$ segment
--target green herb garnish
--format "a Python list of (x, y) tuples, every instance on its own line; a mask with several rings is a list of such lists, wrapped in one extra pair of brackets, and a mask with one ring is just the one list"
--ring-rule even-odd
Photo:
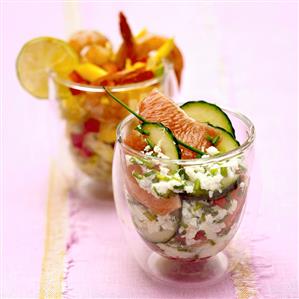
[[(140, 115), (134, 111), (127, 105), (119, 99), (113, 95), (107, 87), (103, 86), (102, 87), (108, 95), (122, 106), (131, 113), (142, 122), (146, 122), (146, 119), (145, 119)], [(175, 138), (175, 139), (177, 142), (177, 143), (190, 150), (198, 154), (199, 158), (204, 155), (205, 155), (205, 153), (187, 144), (182, 141)]]
[(213, 137), (209, 135), (208, 136), (207, 134), (206, 139), (212, 143), (214, 145), (216, 145), (220, 138), (220, 136), (217, 136)]
[(171, 180), (171, 178), (168, 178), (170, 177), (164, 175), (160, 173), (158, 173), (157, 172), (156, 177), (158, 180), (167, 181)]
[(201, 190), (201, 184), (199, 179), (196, 179), (194, 183), (194, 189), (193, 189), (195, 193)]
[(188, 250), (187, 249), (182, 247), (178, 247), (177, 250), (181, 252), (188, 252)]
[(143, 129), (142, 128), (140, 124), (135, 128), (135, 130), (144, 135), (149, 135), (149, 132), (148, 132)]
[(154, 175), (155, 173), (155, 171), (150, 171), (145, 173), (144, 172), (144, 177), (148, 177)]
[(216, 242), (214, 240), (210, 239), (208, 240), (209, 242), (212, 246), (216, 245)]
[(200, 158), (204, 155), (206, 154), (206, 153), (197, 149), (192, 146), (188, 145), (182, 141), (177, 139), (176, 140), (178, 143), (179, 144), (188, 149), (196, 153), (197, 153), (197, 157)]
[(148, 220), (152, 221), (156, 221), (157, 220), (157, 216), (156, 215), (149, 212), (150, 211), (146, 211), (143, 213), (148, 219)]
[(147, 144), (147, 146), (148, 144), (150, 148), (153, 149), (154, 149), (154, 145), (155, 146), (147, 137), (145, 140)]
[(189, 179), (189, 177), (186, 172), (184, 168), (180, 168), (182, 169), (179, 169), (178, 173), (182, 179), (187, 180)]
[(212, 168), (214, 169), (210, 169), (210, 172), (212, 176), (213, 176), (217, 175), (218, 171), (218, 169), (216, 168)]
[(221, 167), (220, 170), (220, 172), (223, 177), (227, 177), (228, 175), (228, 171), (227, 167)]
[(215, 136), (212, 141), (212, 144), (215, 145), (216, 145), (220, 138), (220, 136)]
[(176, 185), (172, 187), (175, 189), (182, 190), (184, 189), (184, 184), (180, 185)]
[(149, 168), (153, 168), (153, 164), (148, 161), (147, 160), (140, 157), (132, 157), (134, 156), (130, 157), (129, 161), (133, 164), (138, 165), (144, 165), (148, 167)]
[(142, 174), (135, 171), (134, 172), (133, 170), (132, 175), (139, 180), (143, 178)]
[(195, 212), (199, 210), (200, 209), (202, 209), (203, 205), (199, 202), (197, 201), (196, 200), (195, 205), (193, 209)]
[(149, 168), (153, 168), (154, 165), (150, 162), (143, 158), (139, 157), (138, 158), (141, 162), (143, 164), (147, 167)]
[(183, 222), (181, 222), (180, 225), (181, 226), (186, 229), (188, 228), (188, 225)]

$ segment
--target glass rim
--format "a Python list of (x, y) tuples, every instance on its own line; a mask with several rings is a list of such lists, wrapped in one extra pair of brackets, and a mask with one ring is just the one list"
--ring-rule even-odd
[[(109, 86), (109, 90), (112, 92), (124, 92), (143, 88), (151, 86), (158, 83), (161, 83), (169, 72), (174, 69), (172, 63), (166, 61), (162, 61), (165, 67), (163, 74), (157, 77), (146, 80), (139, 82), (121, 85), (113, 86)], [(60, 76), (56, 71), (50, 70), (48, 74), (51, 79), (60, 84), (66, 87), (86, 92), (99, 92), (104, 93), (105, 91), (102, 86), (97, 86), (78, 83), (72, 81), (64, 78)]]
[(246, 140), (237, 148), (228, 152), (215, 156), (208, 157), (204, 158), (186, 159), (168, 159), (148, 156), (138, 151), (123, 143), (122, 133), (124, 127), (136, 116), (129, 115), (120, 122), (117, 128), (117, 137), (116, 141), (130, 154), (130, 153), (146, 159), (158, 162), (166, 163), (170, 163), (187, 166), (196, 165), (203, 165), (209, 163), (214, 163), (233, 158), (243, 153), (252, 146), (255, 139), (255, 128), (252, 122), (248, 117), (243, 114), (239, 112), (235, 112), (229, 109), (222, 109), (223, 111), (232, 115), (239, 119), (243, 124), (245, 124), (248, 130), (248, 135)]

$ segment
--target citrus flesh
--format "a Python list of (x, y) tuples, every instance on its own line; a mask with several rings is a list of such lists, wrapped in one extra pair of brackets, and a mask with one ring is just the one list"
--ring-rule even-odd
[[(217, 131), (213, 128), (204, 123), (200, 123), (190, 117), (173, 101), (158, 91), (153, 91), (139, 104), (139, 114), (148, 121), (155, 122), (159, 122), (171, 130), (176, 138), (193, 147), (202, 151), (212, 145), (210, 141), (206, 138), (209, 136), (213, 138), (217, 135)], [(194, 153), (187, 149), (183, 149), (184, 158), (194, 158)]]

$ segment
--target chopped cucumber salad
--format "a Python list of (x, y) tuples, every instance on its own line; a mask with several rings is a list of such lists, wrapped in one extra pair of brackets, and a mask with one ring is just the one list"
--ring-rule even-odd
[[(126, 155), (127, 165), (138, 165), (141, 167), (131, 173), (141, 188), (158, 198), (162, 197), (166, 198), (176, 193), (185, 193), (191, 196), (199, 197), (202, 199), (215, 199), (223, 195), (228, 190), (234, 189), (240, 175), (244, 166), (241, 157), (236, 157), (217, 163), (210, 163), (203, 165), (186, 166), (174, 168), (166, 162), (155, 162), (152, 160), (135, 156)], [(145, 148), (145, 155), (152, 156), (165, 157), (158, 145), (153, 148)], [(208, 148), (206, 156), (209, 157), (209, 153), (214, 155), (218, 153), (215, 147)]]
[[(163, 154), (158, 144), (154, 147), (148, 146), (143, 150), (143, 157), (126, 155), (127, 166), (133, 166), (132, 175), (137, 186), (162, 204), (168, 199), (179, 197), (182, 206), (174, 211), (164, 214), (155, 213), (146, 203), (141, 203), (138, 196), (145, 196), (141, 194), (135, 197), (127, 191), (127, 198), (133, 223), (141, 237), (154, 250), (167, 258), (182, 259), (191, 261), (212, 256), (216, 254), (224, 248), (235, 234), (245, 201), (248, 184), (244, 156), (238, 156), (218, 162), (197, 165), (172, 167), (171, 160), (167, 161), (168, 157)], [(219, 153), (215, 147), (211, 147), (206, 150), (205, 156), (210, 157)], [(164, 160), (153, 159), (151, 157), (160, 157)]]

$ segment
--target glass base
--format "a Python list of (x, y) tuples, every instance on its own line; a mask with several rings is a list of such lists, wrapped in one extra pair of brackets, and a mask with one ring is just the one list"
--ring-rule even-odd
[(153, 278), (168, 284), (173, 285), (177, 285), (189, 287), (192, 286), (204, 286), (211, 285), (215, 283), (221, 279), (227, 272), (228, 268), (228, 258), (224, 253), (220, 253), (213, 257), (195, 262), (185, 262), (167, 259), (168, 258), (163, 257), (156, 253), (152, 253), (148, 258), (147, 264), (149, 272)]

